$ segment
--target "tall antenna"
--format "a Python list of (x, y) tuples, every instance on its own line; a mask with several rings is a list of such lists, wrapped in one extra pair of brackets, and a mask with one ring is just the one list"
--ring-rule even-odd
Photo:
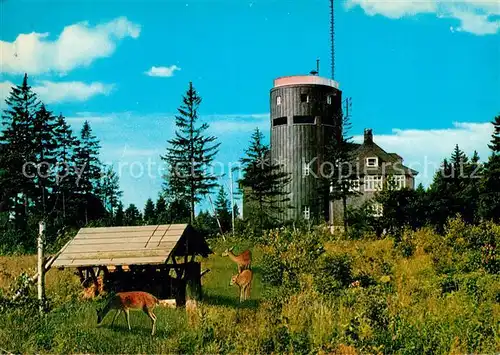
[(330, 9), (331, 21), (330, 25), (331, 43), (331, 79), (334, 80), (335, 68), (335, 50), (334, 43), (335, 45), (334, 30), (334, 0), (330, 0)]

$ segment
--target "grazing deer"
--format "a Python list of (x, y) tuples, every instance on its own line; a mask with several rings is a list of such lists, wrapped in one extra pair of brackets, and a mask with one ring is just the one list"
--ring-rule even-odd
[(229, 286), (235, 285), (235, 284), (239, 286), (240, 292), (240, 302), (242, 302), (250, 298), (251, 290), (251, 285), (253, 274), (251, 270), (247, 269), (236, 275), (233, 275), (230, 282)]
[(223, 257), (227, 256), (238, 265), (238, 273), (240, 273), (244, 270), (247, 269), (251, 269), (251, 262), (252, 256), (251, 251), (247, 249), (240, 254), (236, 255), (231, 251), (235, 248), (233, 247), (229, 248), (231, 249), (226, 249), (222, 254)]
[(109, 311), (113, 309), (117, 310), (111, 324), (112, 326), (118, 315), (123, 311), (127, 322), (129, 331), (131, 330), (129, 315), (129, 310), (143, 310), (149, 317), (152, 321), (152, 331), (151, 335), (154, 335), (156, 324), (156, 317), (153, 310), (159, 302), (157, 298), (147, 292), (137, 291), (132, 291), (130, 292), (120, 292), (111, 297), (105, 306), (101, 310), (97, 310), (97, 324), (100, 324)]

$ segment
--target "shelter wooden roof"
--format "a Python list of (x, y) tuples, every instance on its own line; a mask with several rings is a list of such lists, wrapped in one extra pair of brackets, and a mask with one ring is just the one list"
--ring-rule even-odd
[(63, 249), (55, 261), (52, 267), (74, 267), (120, 265), (163, 264), (172, 256), (199, 255), (205, 257), (212, 253), (203, 237), (190, 224), (172, 224), (168, 225), (133, 226), (125, 227), (114, 227), (82, 228), (73, 239)]

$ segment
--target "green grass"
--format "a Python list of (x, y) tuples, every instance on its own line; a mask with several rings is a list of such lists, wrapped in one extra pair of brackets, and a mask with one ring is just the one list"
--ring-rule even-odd
[[(96, 309), (102, 306), (104, 300), (82, 301), (76, 298), (74, 293), (78, 290), (78, 278), (68, 270), (61, 271), (53, 269), (47, 275), (47, 295), (56, 302), (56, 307), (41, 320), (36, 312), (13, 311), (0, 316), (0, 348), (16, 353), (44, 352), (49, 353), (167, 353), (187, 353), (197, 351), (192, 346), (203, 336), (197, 328), (190, 328), (187, 323), (186, 311), (182, 308), (176, 309), (157, 307), (155, 311), (157, 318), (157, 329), (154, 338), (150, 335), (151, 323), (147, 315), (140, 311), (130, 312), (131, 332), (129, 332), (124, 315), (119, 316), (111, 328), (111, 323), (115, 310), (108, 313), (101, 325), (97, 326)], [(210, 272), (202, 278), (204, 297), (200, 312), (222, 324), (225, 313), (231, 318), (242, 312), (256, 313), (261, 293), (261, 285), (259, 265), (260, 254), (258, 249), (253, 248), (254, 268), (254, 279), (250, 300), (240, 304), (238, 287), (229, 285), (230, 277), (237, 272), (236, 264), (227, 257), (221, 257), (222, 248), (216, 248), (213, 255), (201, 260), (203, 269), (209, 268)], [(8, 257), (0, 258), (0, 264), (4, 273), (8, 273), (10, 280), (21, 271), (33, 271), (34, 257), (27, 257)], [(4, 289), (8, 289), (9, 281), (5, 275), (1, 284)], [(236, 247), (236, 252), (243, 249)]]
[[(434, 354), (497, 353), (500, 349), (500, 274), (491, 271), (490, 260), (478, 257), (476, 248), (457, 249), (456, 240), (464, 228), (459, 226), (444, 236), (425, 230), (405, 234), (404, 239), (411, 247), (411, 254), (389, 238), (378, 240), (367, 239), (352, 241), (331, 238), (321, 242), (322, 234), (316, 233), (290, 235), (286, 230), (273, 232), (266, 246), (252, 247), (254, 279), (250, 300), (240, 305), (238, 287), (229, 285), (230, 277), (238, 271), (231, 259), (220, 256), (229, 243), (216, 243), (211, 247), (215, 254), (202, 261), (202, 268), (212, 270), (202, 278), (204, 300), (199, 306), (196, 324), (189, 326), (185, 309), (157, 308), (157, 332), (152, 337), (150, 319), (142, 312), (131, 312), (132, 331), (128, 331), (125, 318), (122, 314), (111, 328), (112, 311), (98, 327), (96, 310), (104, 300), (81, 301), (77, 295), (81, 290), (76, 276), (70, 271), (51, 270), (47, 276), (47, 293), (54, 303), (54, 309), (43, 318), (26, 308), (11, 309), (0, 315), (0, 348), (16, 353), (109, 353), (258, 354), (277, 353), (312, 354), (353, 354), (357, 353)], [(0, 258), (0, 289), (6, 289), (19, 272), (35, 265), (35, 257)], [(283, 282), (275, 299), (264, 298), (262, 280), (265, 271), (268, 279), (273, 276)], [(314, 259), (317, 244), (307, 240), (321, 243), (327, 254)], [(468, 239), (474, 242), (487, 233), (479, 231)], [(236, 244), (235, 253), (239, 253), (250, 245)], [(358, 286), (350, 287), (355, 280), (361, 281)], [(286, 272), (277, 266), (284, 263)], [(499, 241), (500, 229), (494, 234)]]

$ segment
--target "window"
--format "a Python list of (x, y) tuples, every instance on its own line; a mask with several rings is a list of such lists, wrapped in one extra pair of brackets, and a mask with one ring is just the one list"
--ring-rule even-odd
[(359, 191), (360, 189), (360, 183), (359, 179), (351, 179), (350, 182), (349, 191), (353, 192), (354, 191)]
[(301, 94), (300, 97), (301, 102), (304, 103), (309, 103), (310, 101), (310, 96), (306, 94)]
[(368, 157), (370, 158), (366, 158), (365, 163), (367, 167), (377, 167), (378, 165), (378, 158), (376, 157)]
[(396, 175), (395, 177), (394, 175), (394, 180), (397, 189), (402, 189), (406, 187), (406, 176), (402, 175)]
[(273, 126), (286, 125), (287, 125), (287, 118), (285, 115), (284, 117), (280, 117), (273, 119)]
[(308, 163), (304, 163), (303, 166), (303, 174), (304, 178), (305, 176), (309, 176), (310, 174), (310, 165)]
[(329, 95), (327, 97), (327, 104), (330, 105), (332, 104), (332, 97), (333, 96)]
[(367, 191), (376, 191), (381, 190), (383, 185), (382, 182), (382, 177), (380, 176), (365, 176), (364, 179), (364, 190)]
[(313, 116), (294, 116), (293, 119), (293, 123), (296, 124), (314, 124), (315, 122), (315, 117)]
[(308, 206), (304, 206), (303, 213), (303, 215), (305, 220), (309, 220), (310, 218), (310, 207)]
[(379, 203), (374, 203), (372, 206), (372, 216), (375, 217), (382, 217), (383, 215), (383, 205)]
[(281, 96), (277, 96), (276, 101), (276, 105), (279, 105), (277, 106), (281, 105)]

